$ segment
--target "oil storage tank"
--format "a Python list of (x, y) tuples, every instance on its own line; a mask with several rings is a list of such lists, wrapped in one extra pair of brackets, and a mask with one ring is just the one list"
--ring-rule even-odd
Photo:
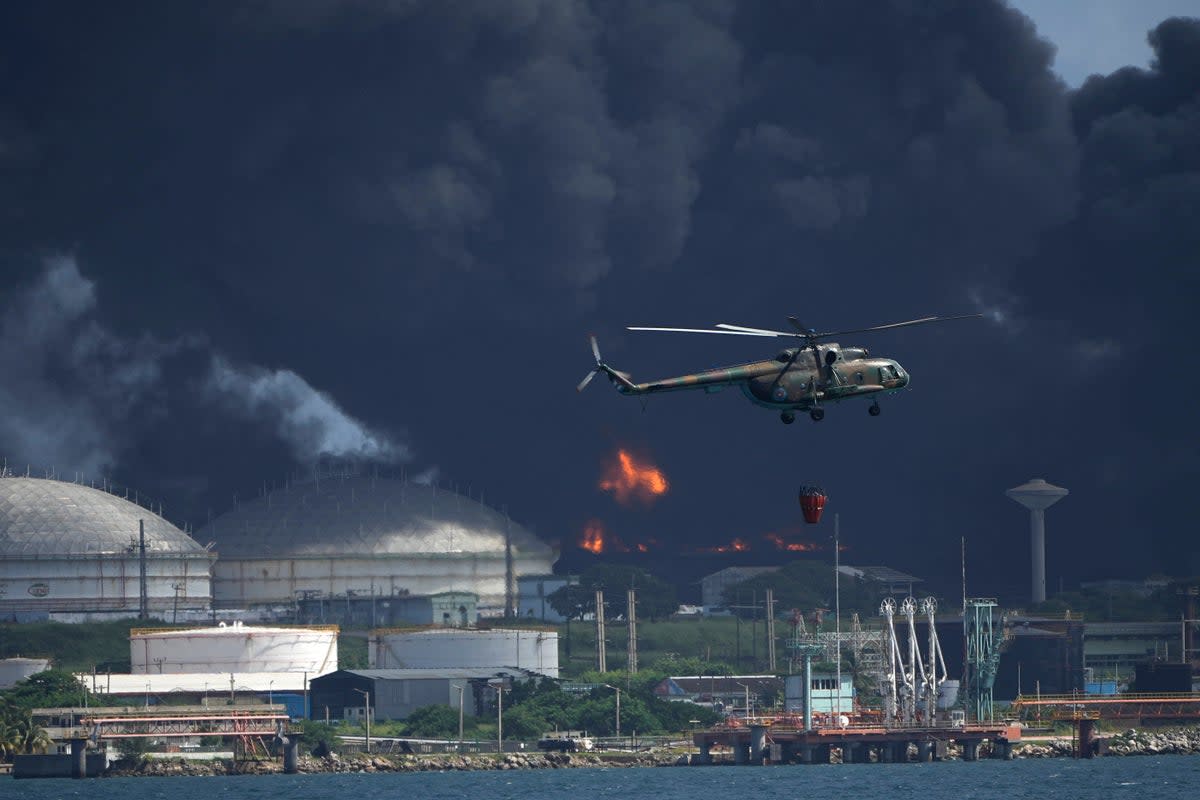
[(556, 551), (506, 515), (468, 497), (441, 488), (393, 478), (358, 475), (343, 475), (293, 483), (241, 504), (197, 531), (197, 539), (215, 542), (219, 557), (213, 572), (214, 604), (219, 608), (247, 608), (291, 605), (303, 598), (361, 598), (470, 592), (480, 596), (480, 607), (503, 608), (507, 576), (550, 573)]
[(50, 668), (49, 659), (16, 657), (0, 659), (0, 690), (6, 689), (23, 680)]
[[(0, 474), (0, 618), (24, 621), (51, 618), (66, 620), (128, 616), (140, 612), (143, 580), (149, 615), (156, 616), (210, 608), (211, 572), (214, 556), (180, 529), (152, 511), (107, 491), (71, 482)], [(142, 553), (139, 523), (144, 531), (145, 549)]]
[(182, 629), (133, 629), (130, 633), (131, 673), (136, 674), (232, 673), (257, 672), (304, 672), (314, 676), (338, 670), (337, 626), (304, 627), (252, 627), (236, 621), (229, 625), (222, 623), (214, 627)]
[(559, 677), (558, 632), (553, 630), (523, 629), (490, 629), (482, 630), (446, 628), (421, 630), (385, 629), (372, 631), (369, 638), (368, 657), (370, 667), (376, 669), (426, 668), (469, 669), (516, 668), (555, 678)]

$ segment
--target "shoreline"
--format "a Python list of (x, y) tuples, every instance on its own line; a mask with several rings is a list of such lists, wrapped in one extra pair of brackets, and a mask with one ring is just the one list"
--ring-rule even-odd
[[(692, 754), (675, 751), (649, 751), (644, 753), (580, 754), (531, 752), (527, 753), (507, 753), (502, 756), (475, 754), (416, 755), (332, 754), (322, 757), (303, 755), (299, 758), (298, 774), (339, 773), (377, 773), (594, 768), (625, 768), (694, 766)], [(225, 759), (202, 761), (169, 758), (143, 761), (136, 764), (116, 762), (101, 777), (149, 777), (283, 774), (282, 760), (240, 761)], [(1200, 754), (1200, 725), (1157, 731), (1133, 728), (1099, 737), (1106, 745), (1097, 758)], [(1014, 748), (1013, 759), (1073, 758), (1073, 745), (1070, 735), (1022, 742)], [(717, 758), (711, 766), (734, 766), (732, 758)], [(961, 753), (952, 746), (947, 761), (961, 760)]]

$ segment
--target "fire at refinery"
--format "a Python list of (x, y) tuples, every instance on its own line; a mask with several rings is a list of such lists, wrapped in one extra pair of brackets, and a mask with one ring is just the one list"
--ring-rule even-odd
[(648, 505), (661, 496), (667, 493), (670, 487), (668, 479), (660, 469), (647, 461), (638, 459), (626, 449), (619, 449), (613, 459), (606, 464), (598, 486), (601, 490), (612, 493), (619, 504), (627, 506), (636, 501)]
[[(589, 519), (576, 543), (579, 548), (595, 555), (621, 553), (650, 553), (667, 549), (658, 539), (652, 538), (629, 545), (616, 535), (608, 531), (599, 519)], [(706, 553), (710, 554), (762, 552), (766, 547), (756, 547), (747, 539), (738, 537), (727, 543), (713, 545), (680, 547), (674, 552), (685, 553)], [(770, 532), (761, 537), (774, 551), (813, 553), (830, 549), (825, 545), (809, 541), (789, 541), (780, 533)]]

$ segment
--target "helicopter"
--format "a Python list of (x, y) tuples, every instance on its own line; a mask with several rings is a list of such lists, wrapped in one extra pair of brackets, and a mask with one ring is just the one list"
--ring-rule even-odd
[(856, 397), (871, 397), (870, 416), (878, 416), (881, 412), (878, 397), (896, 393), (909, 385), (910, 376), (898, 362), (890, 358), (874, 357), (863, 347), (844, 347), (826, 340), (834, 336), (872, 332), (931, 323), (983, 317), (982, 313), (954, 316), (934, 316), (852, 330), (821, 332), (807, 327), (795, 316), (787, 317), (794, 331), (780, 331), (720, 323), (710, 328), (630, 327), (626, 330), (769, 337), (797, 340), (797, 346), (784, 348), (771, 360), (756, 361), (643, 383), (635, 383), (629, 374), (612, 368), (602, 359), (596, 337), (589, 337), (596, 365), (575, 388), (581, 393), (597, 374), (606, 374), (620, 394), (640, 396), (672, 391), (699, 390), (712, 393), (737, 384), (753, 404), (778, 411), (783, 424), (793, 424), (797, 412), (807, 412), (814, 423), (824, 419), (826, 404)]

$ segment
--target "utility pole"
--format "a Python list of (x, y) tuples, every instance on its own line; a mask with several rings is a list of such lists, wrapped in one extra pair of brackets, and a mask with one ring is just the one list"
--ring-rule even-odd
[(144, 620), (148, 618), (147, 560), (144, 526), (144, 520), (139, 518), (139, 619)]
[(604, 594), (602, 589), (597, 589), (595, 593), (595, 611), (596, 635), (597, 666), (598, 672), (603, 673), (607, 672), (606, 663), (605, 627), (604, 606)]
[(766, 590), (766, 597), (767, 619), (766, 618), (769, 672), (774, 674), (776, 670), (776, 652), (774, 622), (775, 622), (774, 605), (774, 596), (772, 587)]
[(636, 626), (636, 589), (630, 588), (627, 594), (628, 618), (628, 671), (631, 675), (637, 673), (638, 669), (637, 637)]

